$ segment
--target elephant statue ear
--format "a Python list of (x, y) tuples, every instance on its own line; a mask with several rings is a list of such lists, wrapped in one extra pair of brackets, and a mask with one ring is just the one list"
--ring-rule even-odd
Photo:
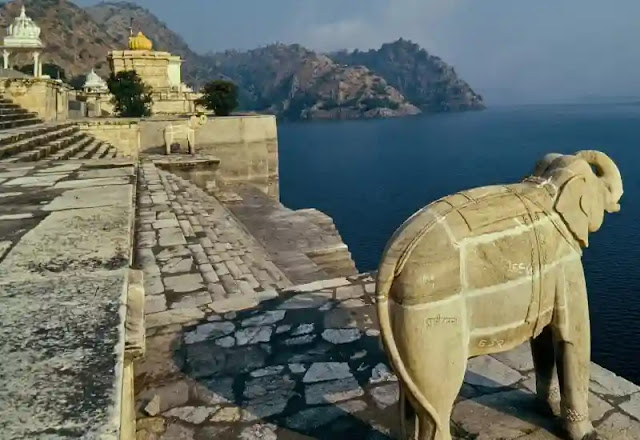
[(189, 119), (190, 125), (194, 127), (198, 124), (199, 119), (196, 115), (192, 115)]
[(570, 230), (583, 247), (588, 247), (589, 217), (590, 214), (588, 205), (587, 182), (585, 176), (575, 176), (568, 180), (560, 192), (555, 206), (556, 210), (560, 215)]

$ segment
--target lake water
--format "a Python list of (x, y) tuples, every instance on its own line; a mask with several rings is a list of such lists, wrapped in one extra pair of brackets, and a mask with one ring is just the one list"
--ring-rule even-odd
[(571, 153), (583, 149), (597, 149), (605, 152), (616, 161), (622, 173), (625, 193), (621, 201), (621, 213), (606, 215), (603, 229), (590, 236), (590, 247), (585, 250), (583, 259), (588, 283), (592, 331), (592, 357), (594, 361), (640, 385), (640, 182), (640, 105), (586, 105), (505, 107), (479, 112), (384, 120), (280, 124), (279, 132), (281, 199), (285, 205), (294, 209), (311, 207), (319, 209), (332, 216), (360, 271), (375, 270), (384, 247), (394, 230), (414, 212), (437, 198), (465, 189), (493, 184), (515, 182), (531, 172), (536, 161), (548, 152)]

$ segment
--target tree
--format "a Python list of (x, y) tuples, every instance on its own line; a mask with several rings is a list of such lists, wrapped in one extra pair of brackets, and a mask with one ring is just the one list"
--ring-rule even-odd
[(234, 109), (238, 107), (238, 87), (232, 82), (224, 80), (214, 80), (204, 85), (202, 92), (203, 94), (202, 98), (199, 99), (195, 102), (214, 112), (216, 116), (229, 116)]
[(83, 74), (78, 75), (74, 76), (67, 82), (76, 90), (82, 90), (83, 87), (86, 81), (87, 76)]
[(113, 95), (113, 101), (116, 112), (122, 117), (136, 117), (147, 116), (151, 114), (151, 88), (143, 82), (139, 75), (133, 70), (128, 71), (121, 71), (116, 74), (111, 74), (107, 81), (107, 85), (111, 94)]

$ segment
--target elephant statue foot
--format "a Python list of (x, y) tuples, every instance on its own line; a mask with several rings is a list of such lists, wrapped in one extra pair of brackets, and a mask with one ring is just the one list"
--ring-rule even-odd
[(568, 440), (591, 440), (599, 438), (589, 418), (590, 348), (591, 343), (587, 291), (581, 257), (583, 248), (588, 246), (588, 236), (602, 227), (605, 212), (614, 213), (620, 210), (619, 201), (623, 193), (622, 178), (616, 164), (602, 152), (587, 150), (571, 155), (549, 154), (536, 164), (533, 174), (519, 183), (475, 188), (439, 199), (410, 217), (394, 234), (384, 250), (376, 281), (376, 306), (383, 346), (400, 383), (400, 429), (405, 440), (451, 440), (450, 421), (453, 406), (463, 382), (469, 358), (507, 351), (529, 341), (536, 374), (536, 396), (548, 412), (562, 416)]

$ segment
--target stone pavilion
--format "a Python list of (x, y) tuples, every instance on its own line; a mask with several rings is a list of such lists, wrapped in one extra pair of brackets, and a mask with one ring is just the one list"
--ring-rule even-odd
[(26, 15), (26, 11), (23, 5), (19, 16), (15, 18), (12, 24), (7, 28), (7, 32), (3, 42), (3, 63), (4, 69), (10, 68), (10, 58), (12, 54), (22, 53), (26, 52), (32, 54), (34, 65), (33, 77), (42, 77), (42, 53), (44, 49), (44, 45), (40, 39), (41, 28), (30, 18)]

